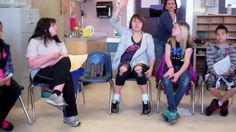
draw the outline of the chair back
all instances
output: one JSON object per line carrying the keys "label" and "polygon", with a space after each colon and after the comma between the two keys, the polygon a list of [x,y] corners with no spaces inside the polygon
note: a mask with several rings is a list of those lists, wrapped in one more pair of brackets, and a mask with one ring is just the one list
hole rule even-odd
{"label": "chair back", "polygon": [[105,79],[107,80],[112,78],[112,70],[111,57],[109,52],[103,51],[92,51],[94,52],[90,52],[87,59],[84,73],[84,77],[90,79],[100,79],[104,80]]}

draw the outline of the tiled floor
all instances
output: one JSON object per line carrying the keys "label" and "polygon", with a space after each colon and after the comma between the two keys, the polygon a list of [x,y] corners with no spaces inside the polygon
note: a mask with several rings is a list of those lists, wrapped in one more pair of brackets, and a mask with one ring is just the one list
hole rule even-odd
{"label": "tiled floor", "polygon": [[[156,113],[156,108],[155,102],[152,106],[152,114],[149,116],[144,116],[140,115],[141,109],[141,99],[140,92],[138,88],[134,81],[131,82],[127,82],[125,87],[122,92],[122,101],[120,105],[120,114],[116,115],[108,115],[108,90],[109,84],[92,84],[86,85],[85,96],[86,94],[86,102],[84,105],[80,99],[78,103],[79,118],[82,123],[80,127],[72,128],[64,124],[62,120],[62,113],[55,108],[50,106],[42,99],[36,103],[36,110],[37,120],[33,125],[29,125],[22,111],[21,107],[17,107],[12,110],[8,117],[8,119],[14,123],[15,127],[14,131],[17,132],[84,132],[172,132],[176,131],[181,132],[201,132],[205,131],[210,132],[235,131],[236,127],[236,109],[235,104],[230,106],[230,114],[226,117],[221,117],[218,112],[209,117],[200,114],[200,104],[196,102],[196,114],[191,116],[182,115],[178,123],[172,126],[163,121],[160,113]],[[185,96],[181,104],[180,108],[190,108],[189,102],[190,98],[189,96]],[[156,90],[153,86],[153,99],[156,103]],[[166,104],[166,101],[163,93],[162,96],[163,102],[162,111]],[[210,99],[208,96],[205,104],[209,103]],[[154,85],[154,78],[152,81]],[[197,93],[196,95],[196,101],[197,99]],[[81,96],[78,98],[81,99]]]}

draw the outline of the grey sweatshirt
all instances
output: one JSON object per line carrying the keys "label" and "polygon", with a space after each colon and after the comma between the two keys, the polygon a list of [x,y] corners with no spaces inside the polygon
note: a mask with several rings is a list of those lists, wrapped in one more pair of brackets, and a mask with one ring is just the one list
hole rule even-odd
{"label": "grey sweatshirt", "polygon": [[213,67],[214,64],[219,61],[226,57],[228,55],[229,55],[231,63],[230,70],[229,68],[230,73],[233,73],[236,67],[236,47],[232,46],[226,45],[222,47],[219,47],[216,43],[212,43],[208,45],[206,53],[206,57],[208,69],[208,72],[215,73]]}

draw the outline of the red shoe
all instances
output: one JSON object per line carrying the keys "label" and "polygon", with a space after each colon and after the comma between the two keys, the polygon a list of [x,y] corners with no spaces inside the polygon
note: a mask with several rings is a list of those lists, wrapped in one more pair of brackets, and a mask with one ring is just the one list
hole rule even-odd
{"label": "red shoe", "polygon": [[3,120],[1,127],[2,130],[7,131],[12,131],[14,127],[13,124],[6,120]]}
{"label": "red shoe", "polygon": [[228,110],[229,100],[226,100],[221,107],[220,114],[223,116],[227,116],[228,114]]}
{"label": "red shoe", "polygon": [[209,116],[215,111],[221,108],[219,107],[218,103],[218,100],[217,99],[213,99],[211,103],[206,109],[205,113],[208,117]]}

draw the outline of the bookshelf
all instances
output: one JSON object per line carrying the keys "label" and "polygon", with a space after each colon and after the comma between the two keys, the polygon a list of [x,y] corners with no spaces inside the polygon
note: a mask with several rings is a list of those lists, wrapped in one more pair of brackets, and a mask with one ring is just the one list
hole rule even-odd
{"label": "bookshelf", "polygon": [[197,34],[197,38],[204,40],[207,42],[211,42],[215,40],[215,30],[217,26],[221,24],[225,25],[228,29],[229,31],[229,35],[228,39],[230,43],[236,43],[236,15],[200,15],[198,16],[197,17],[197,31],[196,29]]}

